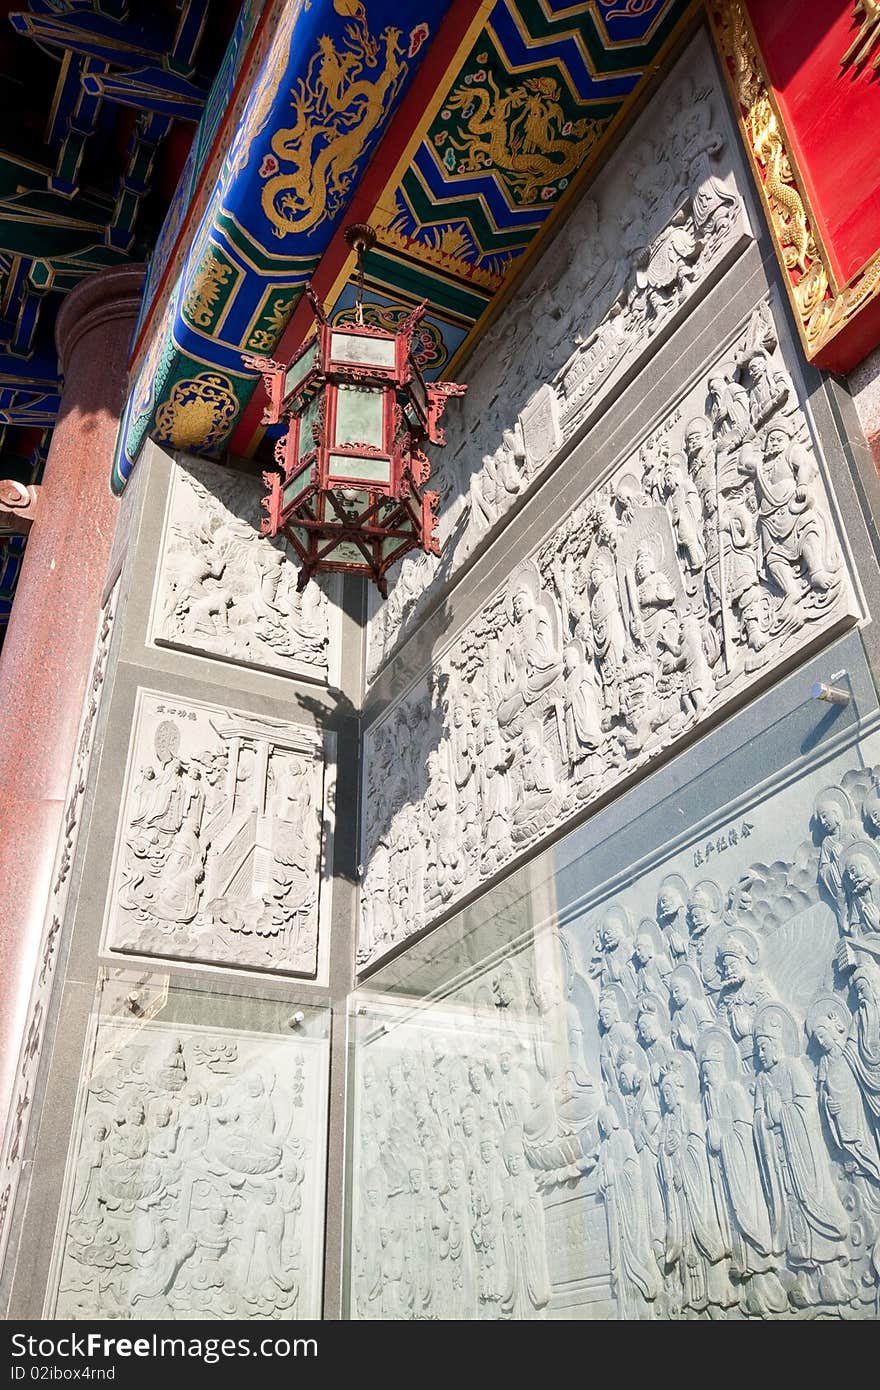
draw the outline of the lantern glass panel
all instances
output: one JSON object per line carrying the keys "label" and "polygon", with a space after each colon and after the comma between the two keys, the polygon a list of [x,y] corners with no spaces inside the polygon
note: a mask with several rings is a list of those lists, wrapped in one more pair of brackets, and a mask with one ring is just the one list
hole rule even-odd
{"label": "lantern glass panel", "polygon": [[311,465],[307,465],[284,484],[282,496],[282,508],[286,508],[303,489],[308,485]]}
{"label": "lantern glass panel", "polygon": [[417,367],[412,372],[409,388],[412,395],[423,416],[427,416],[428,403],[426,386]]}
{"label": "lantern glass panel", "polygon": [[329,559],[341,563],[365,564],[365,558],[363,553],[355,543],[347,541],[341,541],[330,554]]}
{"label": "lantern glass panel", "polygon": [[378,449],[384,449],[384,403],[385,393],[382,388],[369,388],[342,385],[338,389],[336,403],[335,446],[352,446],[369,445]]}
{"label": "lantern glass panel", "polygon": [[392,338],[381,338],[364,335],[334,331],[332,335],[331,348],[332,359],[336,362],[367,366],[377,366],[391,369],[395,368],[396,352],[396,340]]}
{"label": "lantern glass panel", "polygon": [[322,397],[319,391],[308,403],[299,418],[300,426],[298,444],[298,462],[306,454],[316,449],[312,426],[320,422],[320,404]]}
{"label": "lantern glass panel", "polygon": [[318,343],[315,339],[306,349],[299,358],[291,364],[285,375],[284,392],[285,397],[290,395],[298,387],[315,364],[318,348]]}
{"label": "lantern glass panel", "polygon": [[384,486],[390,482],[390,460],[381,458],[331,454],[329,461],[329,473],[334,478],[347,478],[372,481]]}

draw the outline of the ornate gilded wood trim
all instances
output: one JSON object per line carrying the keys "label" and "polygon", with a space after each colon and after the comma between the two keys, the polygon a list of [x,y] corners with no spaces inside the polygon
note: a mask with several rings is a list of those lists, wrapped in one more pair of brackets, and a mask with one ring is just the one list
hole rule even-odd
{"label": "ornate gilded wood trim", "polygon": [[744,5],[740,0],[724,0],[708,6],[710,23],[738,113],[741,131],[787,286],[804,350],[809,359],[815,359],[856,315],[880,293],[880,250],[844,285],[838,286],[811,212],[805,186]]}

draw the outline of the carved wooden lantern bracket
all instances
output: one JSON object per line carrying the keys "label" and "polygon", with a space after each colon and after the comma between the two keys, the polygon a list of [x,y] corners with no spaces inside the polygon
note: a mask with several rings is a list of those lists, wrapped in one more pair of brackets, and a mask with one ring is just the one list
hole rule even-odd
{"label": "carved wooden lantern bracket", "polygon": [[[280,471],[263,475],[270,491],[262,503],[268,514],[261,529],[269,537],[284,533],[301,561],[299,589],[317,572],[336,571],[367,575],[386,597],[388,568],[413,548],[439,554],[436,536],[438,494],[426,488],[431,466],[423,446],[446,442],[439,424],[448,396],[464,394],[466,387],[451,383],[426,384],[413,355],[413,334],[426,306],[418,306],[393,333],[365,325],[359,312],[355,324],[331,325],[309,286],[306,291],[315,316],[315,328],[291,362],[285,365],[262,358],[245,357],[245,364],[260,371],[269,400],[265,423],[288,422],[288,429],[275,448]],[[368,239],[355,236],[370,229],[351,228],[359,258]]]}

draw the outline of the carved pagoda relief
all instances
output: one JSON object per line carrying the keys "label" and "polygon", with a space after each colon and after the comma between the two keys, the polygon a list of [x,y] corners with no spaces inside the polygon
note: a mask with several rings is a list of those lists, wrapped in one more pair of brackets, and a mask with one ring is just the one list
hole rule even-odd
{"label": "carved pagoda relief", "polygon": [[259,480],[207,461],[191,460],[174,466],[152,624],[153,640],[160,644],[292,676],[325,682],[336,678],[336,617],[338,610],[336,580],[312,585],[301,595],[296,590],[298,562],[284,539],[273,542],[260,535],[262,485]]}
{"label": "carved pagoda relief", "polygon": [[365,735],[362,914],[359,961],[364,966],[413,933],[747,689],[758,673],[777,668],[822,633],[860,618],[836,514],[794,385],[784,365],[769,303],[763,302],[721,354],[670,407],[666,417],[581,503],[468,624],[422,680]]}
{"label": "carved pagoda relief", "polygon": [[[353,1252],[354,1294],[358,1317],[870,1318],[880,1308],[880,768],[878,734],[792,782],[784,772],[759,802],[718,812],[675,853],[655,853],[637,876],[624,864],[575,919],[536,935],[533,951],[513,952],[456,987],[455,996],[369,1034],[361,1048],[357,1197]],[[554,1214],[565,1201],[570,1240],[558,1240]]]}
{"label": "carved pagoda relief", "polygon": [[188,1026],[103,1020],[99,1025],[94,1066],[86,1090],[68,1173],[68,1187],[56,1278],[48,1315],[61,1319],[299,1319],[320,1317],[326,1063],[322,1043],[307,1037],[291,1040]]}
{"label": "carved pagoda relief", "polygon": [[317,970],[324,767],[321,737],[309,729],[209,705],[143,691],[139,694],[112,880],[107,938],[112,951],[311,975]]}
{"label": "carved pagoda relief", "polygon": [[517,302],[488,334],[455,429],[462,442],[457,452],[439,460],[435,470],[442,497],[442,555],[404,559],[386,604],[376,605],[369,627],[368,676],[371,680],[446,582],[484,546],[553,464],[562,446],[603,409],[640,361],[651,354],[753,238],[732,169],[737,140],[705,41],[702,37],[668,81],[657,139],[657,112],[645,113],[570,218],[564,233],[527,280]]}

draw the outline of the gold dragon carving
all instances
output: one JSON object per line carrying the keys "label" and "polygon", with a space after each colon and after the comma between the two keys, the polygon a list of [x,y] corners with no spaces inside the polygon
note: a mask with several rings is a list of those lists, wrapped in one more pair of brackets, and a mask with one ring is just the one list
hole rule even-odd
{"label": "gold dragon carving", "polygon": [[710,7],[713,28],[740,113],[742,130],[780,257],[787,272],[788,285],[807,354],[814,357],[874,294],[880,284],[880,253],[873,257],[849,285],[837,290],[823,247],[815,234],[788,145],[785,129],[763,66],[742,0],[727,0],[723,5]]}
{"label": "gold dragon carving", "polygon": [[463,154],[455,172],[472,174],[495,168],[509,184],[517,201],[527,205],[539,200],[543,187],[574,172],[607,126],[607,120],[585,118],[569,123],[559,102],[559,84],[549,76],[530,77],[503,95],[491,73],[487,72],[484,86],[461,85],[452,91],[445,105],[451,110],[475,109],[466,119],[465,135],[450,138],[450,145]]}
{"label": "gold dragon carving", "polygon": [[385,117],[405,78],[406,66],[400,50],[401,30],[388,25],[377,40],[369,32],[365,10],[358,0],[334,0],[335,10],[353,21],[345,26],[343,43],[321,36],[304,78],[300,78],[294,88],[295,125],[275,131],[270,141],[272,154],[264,159],[260,172],[266,177],[260,204],[277,237],[310,231],[338,212],[351,186],[369,137]]}

